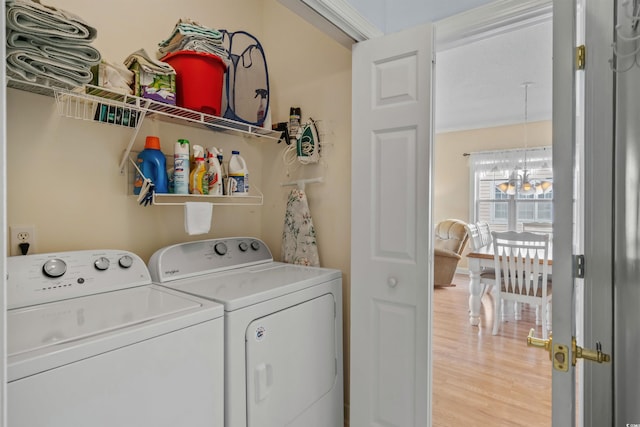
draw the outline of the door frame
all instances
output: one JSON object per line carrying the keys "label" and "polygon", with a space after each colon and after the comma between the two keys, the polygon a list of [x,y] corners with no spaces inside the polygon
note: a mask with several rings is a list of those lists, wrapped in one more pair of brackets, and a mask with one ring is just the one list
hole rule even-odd
{"label": "door frame", "polygon": [[[6,380],[7,360],[6,337],[6,265],[7,249],[8,245],[7,240],[7,233],[3,232],[0,241],[0,274],[2,286],[2,290],[0,293],[0,306],[2,310],[0,314],[0,350],[1,358],[0,381],[0,427],[6,426]],[[0,67],[0,109],[2,112],[0,119],[0,225],[3,231],[7,229],[6,200],[7,202],[6,179],[6,119],[7,115],[6,92],[6,43],[2,43],[0,47],[0,55],[2,59],[2,63]],[[6,14],[3,13],[0,18],[0,33],[6,34],[5,30],[6,22]]]}
{"label": "door frame", "polygon": [[614,159],[615,77],[609,66],[609,60],[612,56],[612,47],[614,30],[615,0],[585,0],[585,43],[587,50],[585,72],[585,116],[584,227],[585,232],[584,251],[586,262],[584,285],[584,341],[577,344],[594,350],[597,341],[601,342],[603,351],[613,356],[612,363],[604,364],[589,362],[581,363],[584,380],[584,427],[613,425],[613,365],[616,356],[612,354],[613,342],[614,210]]}

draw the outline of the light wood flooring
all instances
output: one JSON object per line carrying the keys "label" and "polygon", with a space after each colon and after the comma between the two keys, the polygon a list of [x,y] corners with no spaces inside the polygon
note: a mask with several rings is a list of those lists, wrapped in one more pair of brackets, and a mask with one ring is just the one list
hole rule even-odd
{"label": "light wood flooring", "polygon": [[[502,323],[497,336],[491,334],[493,315],[491,295],[484,295],[482,299],[481,320],[480,326],[470,326],[468,319],[468,275],[455,275],[455,287],[438,288],[434,290],[433,357],[433,427],[472,427],[551,426],[551,364],[548,353],[538,348],[527,347],[526,338],[530,328],[535,327],[535,314],[532,309],[524,308],[522,320],[516,321],[512,319]],[[539,326],[536,330],[536,336],[541,336],[541,330]]]}

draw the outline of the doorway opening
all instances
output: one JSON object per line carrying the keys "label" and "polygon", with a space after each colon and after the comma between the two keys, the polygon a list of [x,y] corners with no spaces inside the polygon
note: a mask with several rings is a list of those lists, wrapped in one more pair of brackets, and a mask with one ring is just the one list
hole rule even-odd
{"label": "doorway opening", "polygon": [[[489,12],[492,7],[483,7],[436,23],[435,108],[433,206],[434,227],[441,220],[456,218],[469,223],[485,220],[476,199],[476,179],[470,171],[468,153],[499,151],[551,146],[552,24],[551,2],[540,2],[528,10]],[[524,308],[521,319],[516,321],[512,312],[508,314],[497,335],[491,334],[494,313],[492,295],[488,292],[482,294],[479,326],[471,326],[469,315],[469,279],[466,258],[467,249],[459,263],[452,287],[435,288],[433,299],[433,426],[476,424],[497,424],[499,419],[506,425],[546,425],[551,425],[551,366],[546,353],[525,346],[529,328],[535,327],[535,309]],[[534,82],[529,91],[528,120],[523,117],[522,82]],[[465,402],[465,411],[457,409],[460,402]],[[527,127],[523,136],[523,122]]]}

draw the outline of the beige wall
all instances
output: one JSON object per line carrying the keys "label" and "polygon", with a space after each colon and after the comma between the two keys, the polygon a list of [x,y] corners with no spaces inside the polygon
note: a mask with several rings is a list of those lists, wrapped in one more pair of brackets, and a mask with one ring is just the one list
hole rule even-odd
{"label": "beige wall", "polygon": [[[524,136],[522,124],[452,132],[437,134],[435,138],[434,159],[434,224],[448,218],[456,218],[465,221],[470,221],[470,181],[468,159],[464,153],[494,150],[524,148]],[[529,147],[551,145],[551,121],[527,123],[527,143]],[[458,266],[466,269],[466,257]]]}
{"label": "beige wall", "polygon": [[227,160],[232,149],[239,149],[249,164],[251,183],[264,192],[264,205],[256,207],[214,206],[212,231],[208,235],[188,236],[183,230],[183,208],[164,206],[140,207],[129,193],[126,175],[119,175],[118,162],[133,132],[119,127],[58,117],[53,99],[12,89],[8,89],[7,134],[8,225],[36,225],[37,252],[46,252],[98,248],[114,248],[131,250],[147,260],[157,248],[182,241],[239,235],[255,236],[264,239],[278,260],[287,189],[280,187],[280,182],[306,177],[323,176],[326,182],[306,187],[317,232],[321,264],[344,271],[345,369],[348,365],[350,223],[351,52],[300,19],[274,0],[185,0],[178,2],[142,0],[113,0],[103,7],[83,0],[49,0],[50,4],[76,13],[99,30],[94,44],[108,61],[120,62],[133,51],[143,47],[151,54],[155,54],[157,43],[167,37],[180,17],[190,17],[207,26],[232,30],[246,30],[256,35],[264,45],[270,72],[272,122],[288,120],[289,106],[301,106],[303,118],[319,119],[323,137],[323,160],[317,165],[286,169],[281,159],[284,145],[271,140],[250,139],[149,120],[145,121],[137,138],[135,149],[141,149],[146,135],[159,135],[164,153],[172,153],[172,142],[179,138],[187,138],[194,144],[222,147]]}

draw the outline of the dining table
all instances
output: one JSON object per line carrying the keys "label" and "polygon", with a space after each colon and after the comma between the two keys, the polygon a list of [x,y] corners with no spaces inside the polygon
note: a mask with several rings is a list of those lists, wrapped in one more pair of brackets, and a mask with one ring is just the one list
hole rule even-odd
{"label": "dining table", "polygon": [[[482,283],[481,276],[482,271],[487,268],[494,269],[494,249],[492,243],[472,251],[467,254],[469,275],[470,279],[469,288],[469,321],[472,326],[477,326],[480,322],[480,317],[481,299],[485,289]],[[551,276],[553,261],[552,245],[549,246],[547,274]]]}

